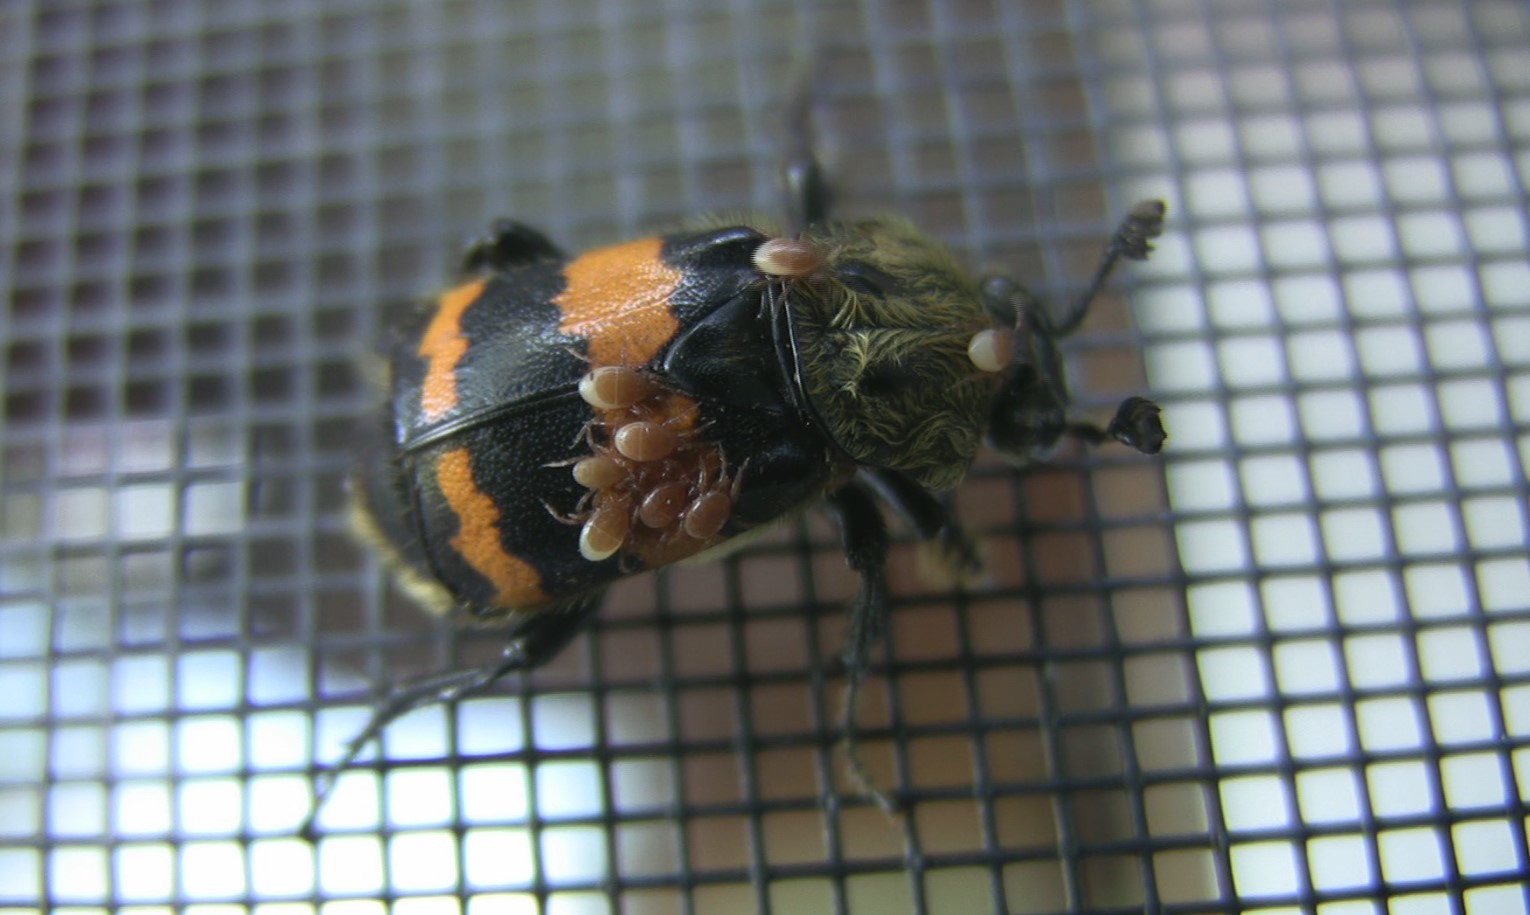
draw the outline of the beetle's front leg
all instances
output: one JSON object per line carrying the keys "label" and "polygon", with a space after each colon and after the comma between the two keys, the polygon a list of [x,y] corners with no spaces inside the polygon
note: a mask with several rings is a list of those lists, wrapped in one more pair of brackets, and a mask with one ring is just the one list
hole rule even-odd
{"label": "beetle's front leg", "polygon": [[844,552],[848,563],[860,576],[859,590],[850,608],[847,634],[842,656],[847,682],[842,719],[848,757],[853,773],[863,789],[889,814],[897,808],[893,800],[874,784],[861,758],[858,739],[858,688],[868,672],[870,651],[885,635],[889,614],[886,564],[889,542],[885,521],[870,491],[859,483],[853,481],[828,497],[828,503],[839,524]]}
{"label": "beetle's front leg", "polygon": [[486,269],[500,270],[521,264],[544,260],[563,260],[563,252],[541,232],[520,222],[508,219],[499,219],[492,224],[488,233],[475,239],[465,251],[460,269],[463,274],[476,273]]}
{"label": "beetle's front leg", "polygon": [[973,585],[980,581],[985,569],[978,545],[961,526],[944,501],[901,472],[883,468],[868,468],[861,471],[861,475],[881,499],[889,504],[915,532],[927,549],[920,559],[927,559],[933,568],[920,568],[931,579],[924,584],[934,587],[950,587],[958,584]]}

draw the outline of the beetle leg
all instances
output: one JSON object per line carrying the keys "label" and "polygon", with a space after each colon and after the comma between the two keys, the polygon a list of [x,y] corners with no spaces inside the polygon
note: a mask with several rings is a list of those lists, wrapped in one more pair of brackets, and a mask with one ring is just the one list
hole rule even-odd
{"label": "beetle leg", "polygon": [[940,535],[951,522],[950,514],[946,506],[933,494],[919,485],[906,475],[898,471],[881,468],[863,468],[860,475],[874,490],[876,494],[891,506],[914,530],[921,539],[931,539]]}
{"label": "beetle leg", "polygon": [[349,768],[363,750],[395,720],[416,709],[442,702],[452,702],[478,694],[510,674],[540,667],[559,653],[578,635],[601,606],[604,593],[602,589],[526,615],[512,631],[500,660],[472,669],[433,675],[400,684],[393,689],[385,703],[375,708],[367,726],[347,744],[340,760],[323,775],[316,787],[313,805],[300,833],[311,842],[315,839],[316,820],[339,775]]}
{"label": "beetle leg", "polygon": [[787,103],[784,120],[781,174],[783,197],[783,211],[786,217],[785,231],[788,237],[794,236],[811,226],[827,220],[831,206],[831,194],[822,168],[815,156],[812,123],[811,84],[807,78],[802,78]]}
{"label": "beetle leg", "polygon": [[476,273],[486,269],[499,270],[540,260],[561,260],[565,255],[541,232],[514,220],[500,219],[492,223],[489,232],[471,242],[463,257],[460,269],[462,273]]}
{"label": "beetle leg", "polygon": [[972,584],[981,579],[984,571],[984,564],[977,544],[960,525],[944,501],[901,472],[883,468],[863,468],[860,475],[882,499],[934,550],[931,558],[939,568],[932,571],[937,581],[925,583],[945,587],[959,583]]}
{"label": "beetle leg", "polygon": [[852,772],[862,788],[889,814],[897,808],[895,802],[874,783],[861,758],[858,737],[858,696],[860,686],[868,671],[870,650],[883,638],[887,627],[888,605],[886,561],[889,544],[885,521],[871,493],[861,484],[852,481],[828,497],[828,504],[840,526],[843,547],[848,564],[860,574],[860,586],[850,609],[846,641],[841,655],[847,681],[841,722]]}

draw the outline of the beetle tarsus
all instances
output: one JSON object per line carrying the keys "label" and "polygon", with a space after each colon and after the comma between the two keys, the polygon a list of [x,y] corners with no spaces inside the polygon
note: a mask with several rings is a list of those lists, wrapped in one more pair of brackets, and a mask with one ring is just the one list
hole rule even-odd
{"label": "beetle tarsus", "polygon": [[889,816],[899,813],[900,807],[895,798],[878,786],[875,779],[867,767],[860,751],[858,711],[859,701],[859,688],[864,678],[864,670],[859,673],[851,673],[844,694],[844,705],[840,725],[851,775],[858,789]]}

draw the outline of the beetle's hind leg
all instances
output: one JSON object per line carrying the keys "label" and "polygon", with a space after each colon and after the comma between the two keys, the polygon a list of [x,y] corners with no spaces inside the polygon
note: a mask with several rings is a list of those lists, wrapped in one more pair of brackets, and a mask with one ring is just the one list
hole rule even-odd
{"label": "beetle's hind leg", "polygon": [[316,821],[336,781],[351,765],[365,748],[395,720],[416,709],[440,702],[451,702],[478,694],[512,673],[532,670],[543,665],[563,650],[584,628],[600,607],[604,594],[601,590],[538,611],[527,617],[514,629],[500,659],[477,668],[428,676],[397,685],[386,700],[375,708],[367,725],[347,743],[341,758],[320,778],[311,810],[301,829],[301,835],[311,841],[315,838]]}
{"label": "beetle's hind leg", "polygon": [[522,264],[543,260],[561,260],[564,256],[563,252],[541,232],[517,221],[500,218],[492,224],[488,233],[475,239],[465,251],[460,269],[462,273],[476,273],[487,269],[500,270]]}
{"label": "beetle's hind leg", "polygon": [[891,813],[898,809],[895,801],[874,783],[860,754],[858,709],[859,689],[869,670],[871,650],[884,638],[888,623],[888,594],[886,564],[889,542],[885,521],[870,491],[859,483],[851,482],[827,498],[829,506],[838,521],[847,563],[860,574],[859,590],[850,608],[846,638],[841,657],[847,682],[841,724],[851,770],[860,786],[884,811]]}

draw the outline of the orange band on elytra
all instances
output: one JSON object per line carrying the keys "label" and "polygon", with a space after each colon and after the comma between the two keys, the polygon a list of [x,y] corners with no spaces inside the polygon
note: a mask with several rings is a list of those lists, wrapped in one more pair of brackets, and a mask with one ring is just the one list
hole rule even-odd
{"label": "orange band on elytra", "polygon": [[493,584],[496,590],[495,605],[505,607],[527,606],[547,600],[539,574],[531,565],[507,552],[500,538],[501,513],[494,501],[479,488],[473,476],[469,451],[462,447],[443,453],[435,463],[435,473],[438,486],[458,520],[459,532],[449,543],[473,569]]}
{"label": "orange band on elytra", "polygon": [[662,261],[662,238],[647,238],[589,252],[570,262],[565,268],[566,288],[554,301],[562,313],[560,332],[588,340],[588,352],[593,365],[640,365],[651,361],[673,338],[680,327],[670,308],[670,297],[683,281],[683,271]]}
{"label": "orange band on elytra", "polygon": [[418,355],[429,361],[421,388],[421,409],[427,421],[436,421],[457,407],[458,401],[456,370],[470,343],[461,328],[461,320],[467,308],[481,296],[487,281],[477,280],[449,290],[440,297],[437,309],[422,337],[418,349]]}

